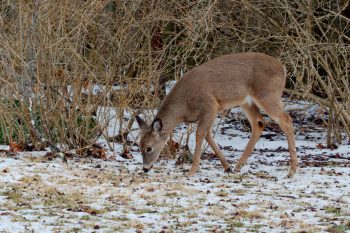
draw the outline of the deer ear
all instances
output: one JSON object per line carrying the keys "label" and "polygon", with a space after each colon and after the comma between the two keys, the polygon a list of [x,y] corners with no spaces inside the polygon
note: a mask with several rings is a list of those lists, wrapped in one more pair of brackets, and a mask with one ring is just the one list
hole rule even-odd
{"label": "deer ear", "polygon": [[141,130],[143,130],[147,128],[147,124],[146,123],[140,116],[136,115],[135,117],[138,124]]}
{"label": "deer ear", "polygon": [[160,132],[162,130],[163,126],[161,119],[157,118],[152,122],[152,130],[155,132]]}

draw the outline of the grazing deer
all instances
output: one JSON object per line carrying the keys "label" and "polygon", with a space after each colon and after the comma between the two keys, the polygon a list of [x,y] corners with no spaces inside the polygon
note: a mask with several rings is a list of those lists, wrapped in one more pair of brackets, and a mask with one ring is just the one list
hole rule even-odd
{"label": "grazing deer", "polygon": [[218,112],[231,107],[240,106],[244,111],[251,125],[252,131],[251,137],[243,153],[235,167],[234,171],[239,171],[246,161],[253,150],[256,143],[262,133],[265,124],[259,108],[264,110],[272,119],[278,123],[286,135],[288,143],[290,156],[290,169],[288,174],[290,178],[297,170],[297,159],[293,126],[291,117],[283,109],[282,94],[286,80],[286,71],[283,65],[277,59],[262,53],[249,52],[221,56],[205,63],[187,72],[176,84],[164,100],[156,116],[151,125],[147,125],[140,117],[136,116],[141,132],[140,148],[143,156],[143,171],[148,172],[159,157],[160,153],[166,142],[168,137],[179,122],[198,122],[198,127],[196,133],[196,143],[192,167],[187,175],[193,176],[199,167],[203,139],[207,141],[224,167],[225,171],[230,171],[230,166],[212,137],[212,126]]}

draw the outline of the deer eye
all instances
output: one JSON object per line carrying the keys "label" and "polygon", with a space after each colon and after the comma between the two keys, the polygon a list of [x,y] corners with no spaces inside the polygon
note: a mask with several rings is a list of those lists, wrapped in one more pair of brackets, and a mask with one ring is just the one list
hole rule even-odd
{"label": "deer eye", "polygon": [[151,152],[152,150],[151,146],[150,148],[149,146],[146,150],[146,152]]}

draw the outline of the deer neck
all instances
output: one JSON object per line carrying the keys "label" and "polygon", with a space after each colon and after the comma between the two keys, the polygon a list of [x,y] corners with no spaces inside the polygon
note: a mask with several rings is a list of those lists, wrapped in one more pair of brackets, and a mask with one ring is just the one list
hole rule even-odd
{"label": "deer neck", "polygon": [[156,116],[156,118],[157,118],[161,119],[163,126],[161,133],[160,133],[162,137],[166,137],[170,135],[175,127],[182,121],[182,118],[181,107],[178,107],[176,103],[169,103],[171,102],[167,97],[163,102]]}

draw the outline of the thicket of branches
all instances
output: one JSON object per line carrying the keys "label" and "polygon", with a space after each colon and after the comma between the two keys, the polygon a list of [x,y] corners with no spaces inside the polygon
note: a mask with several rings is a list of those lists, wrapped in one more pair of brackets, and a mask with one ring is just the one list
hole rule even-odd
{"label": "thicket of branches", "polygon": [[349,79],[350,7],[346,0],[257,1],[249,0],[200,0],[196,1],[180,0],[125,1],[111,0],[58,0],[54,1],[40,0],[21,1],[2,0],[0,4],[0,143],[18,142],[31,143],[38,148],[49,146],[58,150],[57,143],[73,148],[83,147],[93,144],[100,136],[111,137],[106,131],[111,115],[109,109],[117,109],[119,124],[123,126],[119,133],[120,141],[130,129],[132,121],[125,121],[124,110],[134,113],[157,107],[164,95],[164,86],[166,81],[179,78],[182,73],[201,63],[223,54],[247,51],[260,51],[279,58],[286,66],[289,76],[287,91],[291,96],[315,102],[327,110],[326,124],[328,128],[329,144],[342,140],[340,132],[345,132],[350,136],[350,83]]}

